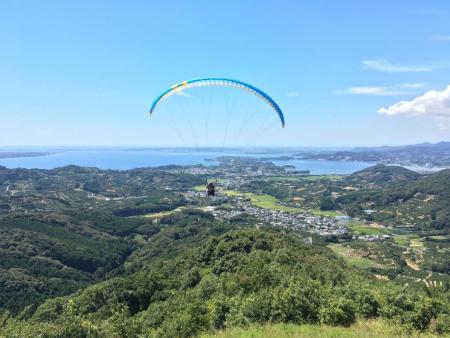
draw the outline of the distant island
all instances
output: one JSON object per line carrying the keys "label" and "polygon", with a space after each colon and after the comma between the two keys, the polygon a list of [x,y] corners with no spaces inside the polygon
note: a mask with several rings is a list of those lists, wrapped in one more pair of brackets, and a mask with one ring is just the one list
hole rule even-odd
{"label": "distant island", "polygon": [[47,152],[30,152],[14,151],[4,152],[0,151],[0,158],[13,158],[28,157],[32,157],[45,156],[51,153]]}

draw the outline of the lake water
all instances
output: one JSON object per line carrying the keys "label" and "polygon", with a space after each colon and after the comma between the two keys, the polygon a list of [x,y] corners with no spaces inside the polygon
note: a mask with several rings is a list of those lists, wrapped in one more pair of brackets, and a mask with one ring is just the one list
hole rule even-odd
{"label": "lake water", "polygon": [[[68,165],[74,165],[100,168],[105,169],[123,170],[141,167],[154,167],[168,165],[190,165],[201,164],[209,166],[217,163],[210,160],[220,156],[245,156],[260,157],[288,155],[279,153],[273,154],[255,154],[231,152],[205,151],[199,151],[145,150],[134,151],[124,150],[72,150],[56,152],[45,156],[12,158],[6,158],[0,159],[0,165],[10,168],[28,168],[51,169]],[[301,170],[310,170],[311,174],[349,174],[367,167],[372,164],[364,162],[349,162],[314,160],[295,160],[279,161],[272,161],[278,165],[292,165]]]}

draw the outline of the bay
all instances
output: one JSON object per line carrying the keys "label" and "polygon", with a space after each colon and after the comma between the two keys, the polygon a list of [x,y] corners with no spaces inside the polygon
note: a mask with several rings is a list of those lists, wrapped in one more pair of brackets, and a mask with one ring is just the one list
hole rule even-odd
{"label": "bay", "polygon": [[[0,165],[9,168],[25,168],[52,169],[69,165],[75,165],[89,167],[94,167],[102,169],[121,170],[143,167],[154,167],[170,165],[196,165],[201,164],[209,166],[218,164],[213,159],[220,156],[272,157],[276,156],[289,155],[289,153],[282,153],[278,152],[274,153],[254,153],[231,151],[184,151],[167,149],[165,150],[81,150],[59,151],[44,156],[28,157],[21,157],[0,159]],[[371,163],[363,162],[341,161],[309,160],[272,160],[277,165],[291,165],[300,170],[310,170],[311,174],[319,175],[334,174],[349,174],[372,165]]]}

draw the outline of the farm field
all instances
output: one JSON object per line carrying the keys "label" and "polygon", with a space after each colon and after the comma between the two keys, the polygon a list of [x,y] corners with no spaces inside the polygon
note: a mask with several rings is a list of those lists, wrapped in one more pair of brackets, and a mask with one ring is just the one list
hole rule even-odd
{"label": "farm field", "polygon": [[307,210],[311,213],[316,216],[320,216],[333,217],[342,215],[342,213],[338,211],[330,210],[325,210],[313,209],[311,210]]}
{"label": "farm field", "polygon": [[238,197],[240,196],[249,198],[251,203],[255,206],[268,209],[284,211],[289,212],[301,212],[303,209],[292,207],[284,206],[279,204],[279,200],[271,195],[263,194],[259,195],[251,193],[245,192],[241,192],[234,190],[225,190],[224,193],[225,195],[233,197]]}
{"label": "farm field", "polygon": [[178,207],[178,208],[171,210],[160,212],[155,213],[151,213],[143,215],[143,217],[149,218],[152,219],[158,219],[172,214],[186,209],[185,207]]}
{"label": "farm field", "polygon": [[348,265],[353,266],[364,269],[366,269],[370,268],[376,264],[375,262],[369,259],[362,257],[357,254],[355,254],[353,250],[347,248],[340,244],[329,244],[328,247],[345,260]]}

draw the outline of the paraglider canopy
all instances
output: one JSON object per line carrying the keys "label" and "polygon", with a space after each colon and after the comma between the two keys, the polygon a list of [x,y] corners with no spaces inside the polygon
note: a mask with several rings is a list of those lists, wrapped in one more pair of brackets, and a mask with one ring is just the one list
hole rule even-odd
{"label": "paraglider canopy", "polygon": [[150,115],[152,115],[160,102],[175,94],[188,88],[206,86],[222,86],[233,87],[244,90],[258,97],[264,101],[278,114],[282,127],[285,127],[285,119],[282,111],[276,102],[266,93],[250,84],[238,80],[216,77],[210,77],[206,78],[202,78],[185,81],[183,81],[172,86],[155,99],[150,108]]}

